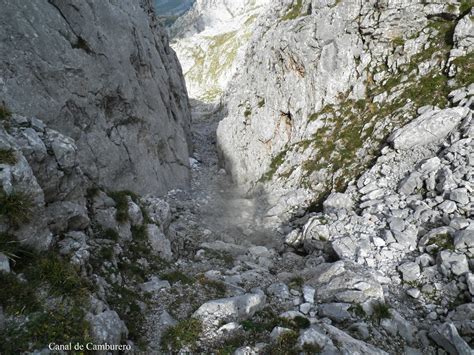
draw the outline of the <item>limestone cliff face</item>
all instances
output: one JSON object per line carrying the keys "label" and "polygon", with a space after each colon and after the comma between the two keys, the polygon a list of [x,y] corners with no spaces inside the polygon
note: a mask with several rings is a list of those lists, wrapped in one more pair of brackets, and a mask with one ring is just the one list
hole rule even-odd
{"label": "limestone cliff face", "polygon": [[310,205],[332,190],[341,190],[369,164],[391,131],[416,117],[417,109],[429,104],[442,108],[448,105],[447,94],[458,87],[471,83],[469,63],[472,59],[472,14],[464,2],[414,1],[278,0],[268,6],[253,35],[245,56],[246,60],[223,98],[225,103],[224,118],[217,132],[219,146],[225,166],[237,182],[254,191],[261,188],[277,198],[270,204],[282,207],[274,210],[275,215],[296,206]]}
{"label": "limestone cliff face", "polygon": [[172,38],[172,45],[176,52],[183,67],[190,96],[205,101],[215,101],[219,99],[231,79],[243,62],[246,49],[259,18],[270,0],[197,0],[189,11],[175,22],[170,30]]}
{"label": "limestone cliff face", "polygon": [[189,180],[188,151],[190,114],[188,101],[180,66],[173,50],[169,47],[166,32],[158,25],[149,0],[135,1],[66,1],[46,0],[21,2],[7,0],[2,2],[0,41],[0,97],[11,111],[28,116],[36,116],[54,129],[73,138],[77,143],[79,160],[87,177],[97,183],[111,189],[128,189],[140,193],[162,193],[173,187],[185,185]]}

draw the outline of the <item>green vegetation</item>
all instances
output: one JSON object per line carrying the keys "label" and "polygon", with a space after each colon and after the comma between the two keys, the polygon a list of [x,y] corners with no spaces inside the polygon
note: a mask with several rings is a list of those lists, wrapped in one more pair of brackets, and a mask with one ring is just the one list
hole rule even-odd
{"label": "green vegetation", "polygon": [[245,109],[244,114],[245,118],[247,118],[251,116],[252,114],[252,112],[251,107],[250,109],[249,107]]}
{"label": "green vegetation", "polygon": [[0,121],[4,121],[8,120],[11,116],[12,114],[10,110],[3,104],[1,104],[0,107]]}
{"label": "green vegetation", "polygon": [[289,282],[289,287],[292,288],[301,288],[304,284],[304,279],[302,277],[298,276],[297,277],[293,277]]}
{"label": "green vegetation", "polygon": [[301,16],[302,11],[303,1],[301,0],[294,0],[292,5],[291,6],[288,10],[286,14],[282,19],[283,21],[292,20],[293,20]]}
{"label": "green vegetation", "polygon": [[[383,82],[375,84],[371,78],[378,72],[391,70],[387,68],[378,68],[372,73],[368,73],[367,85],[368,89],[366,98],[358,101],[347,99],[348,93],[340,96],[341,104],[336,105],[327,105],[317,112],[308,115],[308,121],[322,120],[325,125],[307,139],[287,147],[274,157],[267,172],[260,178],[261,182],[268,181],[274,178],[276,173],[288,155],[296,151],[310,149],[312,158],[302,163],[303,173],[300,184],[310,189],[321,188],[314,184],[314,173],[323,172],[331,179],[326,182],[328,186],[323,190],[319,190],[314,205],[331,190],[342,191],[346,188],[348,182],[356,178],[373,162],[382,144],[395,127],[404,125],[415,115],[418,108],[425,105],[432,105],[444,108],[449,104],[447,97],[450,91],[461,86],[465,86],[474,81],[474,53],[455,59],[453,63],[458,67],[454,86],[448,85],[448,77],[440,73],[438,68],[420,76],[420,66],[428,61],[437,61],[440,66],[444,64],[453,43],[454,22],[437,18],[430,20],[428,27],[437,35],[430,43],[430,46],[412,57],[410,62],[401,67],[399,72],[393,74]],[[380,103],[373,99],[381,94],[388,94],[390,99]],[[394,44],[402,45],[403,39],[395,37]],[[282,177],[291,174],[291,170],[277,173]],[[381,125],[381,121],[388,123]]]}
{"label": "green vegetation", "polygon": [[166,280],[170,282],[172,284],[180,282],[183,284],[187,284],[189,285],[194,283],[195,281],[194,279],[188,276],[181,272],[176,270],[177,271],[173,271],[160,275],[161,280]]}
{"label": "green vegetation", "polygon": [[258,101],[258,107],[261,108],[265,106],[265,100],[266,99],[262,98]]}
{"label": "green vegetation", "polygon": [[405,42],[406,41],[402,38],[404,37],[397,37],[392,39],[392,43],[397,46],[404,46]]}
{"label": "green vegetation", "polygon": [[148,233],[146,225],[141,225],[139,226],[132,226],[131,228],[132,236],[134,240],[139,240],[143,241],[147,240],[148,236]]}
{"label": "green vegetation", "polygon": [[443,233],[437,235],[430,239],[426,246],[435,245],[437,247],[431,251],[435,254],[436,254],[440,251],[445,250],[449,250],[454,251],[453,237],[448,233]]}
{"label": "green vegetation", "polygon": [[273,345],[272,343],[268,349],[268,354],[285,355],[295,355],[300,354],[297,347],[298,333],[295,331],[289,331],[280,335]]}
{"label": "green vegetation", "polygon": [[173,326],[167,329],[164,333],[161,339],[162,347],[167,350],[172,351],[176,351],[181,349],[186,346],[192,350],[194,350],[198,339],[203,330],[202,321],[192,318],[189,319],[184,320]]}
{"label": "green vegetation", "polygon": [[260,181],[264,182],[265,181],[270,181],[273,177],[278,169],[283,163],[285,160],[287,152],[287,150],[283,150],[274,157],[271,162],[269,171],[266,173],[261,177]]}
{"label": "green vegetation", "polygon": [[209,249],[205,249],[206,256],[211,259],[219,261],[221,261],[223,266],[230,268],[234,265],[234,261],[235,261],[234,257],[229,253],[224,251],[220,251]]}
{"label": "green vegetation", "polygon": [[125,223],[129,220],[128,205],[128,197],[132,198],[132,200],[139,198],[133,192],[129,191],[116,191],[112,192],[109,192],[109,196],[115,201],[117,210],[116,214],[116,218],[117,222],[121,223]]}
{"label": "green vegetation", "polygon": [[207,278],[203,275],[199,275],[198,280],[199,284],[210,291],[215,293],[217,297],[222,298],[226,295],[226,286],[223,282],[216,280],[212,280]]}
{"label": "green vegetation", "polygon": [[0,164],[15,165],[17,162],[17,158],[14,151],[12,150],[10,150],[0,149]]}
{"label": "green vegetation", "polygon": [[378,302],[373,305],[373,309],[372,318],[374,321],[379,322],[379,324],[382,319],[390,319],[392,316],[390,312],[390,308],[387,304],[380,302]]}
{"label": "green vegetation", "polygon": [[0,216],[5,216],[13,227],[18,228],[22,223],[26,223],[30,220],[33,206],[33,203],[29,197],[25,194],[21,192],[14,192],[9,195],[7,195],[4,191],[0,191]]}
{"label": "green vegetation", "polygon": [[102,234],[101,236],[106,239],[112,240],[114,241],[118,241],[119,239],[119,233],[114,229],[106,229]]}
{"label": "green vegetation", "polygon": [[[14,272],[10,273],[0,272],[0,283],[2,287],[0,294],[0,304],[7,315],[11,317],[4,329],[0,330],[0,353],[6,354],[29,351],[47,346],[51,342],[61,343],[91,341],[89,324],[85,319],[85,310],[88,306],[87,296],[92,287],[78,274],[73,266],[53,252],[48,252],[40,254],[19,245],[12,236],[2,235],[0,239],[0,247],[15,255],[11,265]],[[23,274],[21,279],[14,274]]]}
{"label": "green vegetation", "polygon": [[473,6],[473,4],[472,0],[462,0],[459,9],[462,15],[470,11]]}
{"label": "green vegetation", "polygon": [[474,82],[474,53],[472,52],[464,56],[459,57],[453,60],[453,64],[456,66],[457,70],[456,81],[459,86],[467,86]]}
{"label": "green vegetation", "polygon": [[361,318],[365,318],[367,315],[365,311],[362,306],[363,305],[357,304],[353,304],[349,309],[350,313],[351,312],[357,317]]}

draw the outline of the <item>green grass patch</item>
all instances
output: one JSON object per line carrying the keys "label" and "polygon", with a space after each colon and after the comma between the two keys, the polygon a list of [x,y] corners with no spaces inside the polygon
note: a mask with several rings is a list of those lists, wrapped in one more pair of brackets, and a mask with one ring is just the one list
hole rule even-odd
{"label": "green grass patch", "polygon": [[223,298],[226,294],[227,287],[226,286],[223,282],[216,280],[212,280],[207,278],[203,275],[199,275],[198,280],[199,284],[210,291],[214,293],[216,298]]}
{"label": "green grass patch", "polygon": [[32,200],[25,194],[21,192],[14,192],[9,195],[7,195],[4,191],[0,191],[0,215],[5,216],[8,220],[11,226],[18,228],[21,224],[26,223],[31,219],[33,204]]}
{"label": "green grass patch", "polygon": [[271,344],[268,348],[268,353],[278,355],[295,355],[299,354],[299,350],[297,346],[297,341],[299,336],[296,331],[289,331],[284,333],[278,337],[274,344]]}
{"label": "green grass patch", "polygon": [[163,280],[169,281],[172,284],[180,282],[183,284],[192,285],[195,281],[195,280],[180,271],[176,270],[177,271],[172,271],[161,275],[160,278]]}
{"label": "green grass patch", "polygon": [[289,283],[289,287],[295,289],[301,288],[304,284],[304,280],[302,277],[298,276],[290,279]]}
{"label": "green grass patch", "polygon": [[196,348],[196,343],[203,330],[202,322],[198,319],[190,318],[191,319],[184,320],[173,326],[167,329],[164,333],[161,339],[161,343],[163,348],[169,351],[177,351],[181,349],[186,346],[192,350]]}
{"label": "green grass patch", "polygon": [[436,235],[428,241],[427,246],[434,245],[437,247],[433,250],[434,255],[435,254],[436,254],[440,251],[445,250],[449,250],[454,251],[454,246],[453,237],[448,233],[444,233]]}
{"label": "green grass patch", "polygon": [[9,120],[12,114],[10,110],[4,105],[6,104],[0,104],[0,120],[4,121]]}
{"label": "green grass patch", "polygon": [[121,191],[117,191],[109,192],[108,195],[115,201],[117,210],[116,214],[116,218],[117,222],[121,223],[125,223],[129,220],[128,205],[128,196],[134,201],[138,201],[138,196],[133,192],[126,190]]}
{"label": "green grass patch", "polygon": [[284,162],[286,157],[287,151],[288,150],[283,150],[275,156],[272,160],[270,164],[269,171],[268,171],[261,177],[260,181],[264,182],[265,181],[270,181],[273,177],[278,169]]}
{"label": "green grass patch", "polygon": [[387,304],[380,302],[378,302],[373,305],[373,309],[372,318],[375,321],[379,323],[383,319],[389,319],[392,317],[390,312],[390,308]]}
{"label": "green grass patch", "polygon": [[302,12],[303,1],[301,0],[294,0],[293,3],[285,15],[282,19],[283,21],[292,20],[293,20],[301,16]]}
{"label": "green grass patch", "polygon": [[17,162],[18,161],[14,151],[12,150],[10,150],[0,149],[0,164],[15,165]]}

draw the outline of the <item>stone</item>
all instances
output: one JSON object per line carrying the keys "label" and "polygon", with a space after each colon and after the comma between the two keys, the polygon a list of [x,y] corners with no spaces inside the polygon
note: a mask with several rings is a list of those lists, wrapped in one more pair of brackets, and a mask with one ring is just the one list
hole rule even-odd
{"label": "stone", "polygon": [[4,254],[0,252],[0,272],[4,272],[9,273],[10,271],[10,266],[8,257]]}
{"label": "stone", "polygon": [[127,197],[128,201],[128,213],[130,224],[133,226],[139,226],[143,224],[144,219],[140,208],[129,196]]}
{"label": "stone", "polygon": [[467,284],[470,294],[474,296],[474,274],[470,273],[468,273],[466,279]]}
{"label": "stone", "polygon": [[452,252],[447,250],[444,250],[439,253],[438,258],[438,263],[442,272],[448,277],[451,273],[457,276],[461,275],[469,271],[469,267],[467,259],[465,255]]}
{"label": "stone", "polygon": [[421,293],[421,291],[419,289],[415,288],[411,288],[407,290],[407,294],[411,297],[416,299],[420,297]]}
{"label": "stone", "polygon": [[223,322],[240,321],[244,320],[254,315],[255,312],[261,310],[266,305],[266,298],[263,292],[258,293],[248,294],[233,297],[214,300],[209,301],[200,306],[193,316],[194,317],[202,320],[206,324],[210,326],[217,326]]}
{"label": "stone", "polygon": [[165,201],[157,197],[151,195],[147,195],[147,196],[141,199],[143,205],[147,215],[153,223],[163,227],[163,229],[168,228],[172,218],[170,205]]}
{"label": "stone", "polygon": [[450,354],[467,355],[472,355],[473,351],[465,341],[460,337],[456,328],[452,323],[446,322],[441,325],[432,327],[429,333],[430,338],[437,344],[445,350]]}
{"label": "stone", "polygon": [[315,345],[319,347],[322,351],[326,351],[335,347],[331,339],[320,329],[313,326],[301,332],[297,342],[297,343],[301,349],[305,344],[310,345]]}
{"label": "stone", "polygon": [[323,205],[325,213],[333,213],[338,211],[339,210],[351,210],[353,207],[353,203],[352,199],[348,195],[340,193],[332,193],[323,203]]}
{"label": "stone", "polygon": [[450,214],[456,211],[457,207],[456,203],[452,201],[446,200],[437,206],[437,208],[441,211],[445,213]]}
{"label": "stone", "polygon": [[326,303],[328,304],[323,304],[318,307],[318,313],[320,317],[326,317],[338,323],[351,319],[352,317],[349,311],[352,305],[348,303]]}
{"label": "stone", "polygon": [[153,252],[162,258],[166,260],[172,260],[173,254],[171,248],[171,244],[169,240],[165,236],[158,226],[154,224],[149,224],[146,226],[147,230],[147,234],[149,242]]}
{"label": "stone", "polygon": [[474,230],[460,230],[462,231],[457,231],[454,236],[454,246],[455,250],[460,251],[467,254],[468,256],[472,257],[474,254]]}
{"label": "stone", "polygon": [[314,298],[316,290],[312,287],[307,285],[304,285],[303,288],[303,295],[305,302],[312,303],[314,303]]}
{"label": "stone", "polygon": [[311,304],[309,303],[304,303],[300,304],[299,308],[301,313],[306,314],[304,315],[308,314],[311,308]]}
{"label": "stone", "polygon": [[449,198],[453,201],[457,202],[459,204],[464,205],[468,204],[470,200],[469,198],[469,194],[466,188],[459,188],[452,191],[451,192],[449,196]]}
{"label": "stone", "polygon": [[439,141],[445,137],[460,123],[463,118],[467,116],[468,112],[465,108],[456,107],[442,110],[432,110],[426,112],[407,125],[393,133],[388,139],[389,141],[395,149],[400,149],[407,150],[419,145],[425,145],[434,142]]}
{"label": "stone", "polygon": [[268,295],[276,297],[280,299],[288,299],[290,298],[290,294],[288,286],[284,283],[274,283],[267,288],[267,293]]}
{"label": "stone", "polygon": [[398,271],[401,272],[404,281],[408,282],[413,281],[417,281],[420,277],[421,274],[419,265],[417,263],[413,262],[408,262],[398,266]]}
{"label": "stone", "polygon": [[322,327],[327,333],[327,335],[331,338],[333,342],[337,344],[337,348],[344,354],[370,354],[387,355],[386,352],[372,345],[359,340],[355,339],[346,333],[339,329],[331,325],[327,324],[323,324]]}
{"label": "stone", "polygon": [[291,332],[292,331],[291,329],[277,326],[278,327],[273,328],[273,329],[270,334],[270,336],[273,340],[277,340],[279,337],[285,333]]}
{"label": "stone", "polygon": [[91,334],[93,339],[96,344],[121,344],[122,339],[126,339],[128,332],[127,328],[123,322],[115,311],[107,310],[107,311],[100,313],[96,315],[88,314],[86,315],[86,319],[89,321],[91,329]]}
{"label": "stone", "polygon": [[150,293],[156,292],[162,289],[170,288],[171,286],[169,282],[165,280],[160,280],[160,279],[156,277],[152,277],[151,280],[144,283],[140,285],[141,290],[145,292]]}

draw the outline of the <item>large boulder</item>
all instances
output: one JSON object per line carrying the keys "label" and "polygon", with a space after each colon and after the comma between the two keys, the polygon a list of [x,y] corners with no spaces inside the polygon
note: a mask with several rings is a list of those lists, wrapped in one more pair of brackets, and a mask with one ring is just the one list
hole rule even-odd
{"label": "large boulder", "polygon": [[400,129],[395,131],[388,139],[395,149],[407,150],[419,145],[425,145],[430,143],[439,141],[445,137],[461,122],[463,118],[467,116],[469,112],[468,108],[458,107],[441,110],[429,110],[407,125]]}
{"label": "large boulder", "polygon": [[193,317],[201,319],[205,325],[213,326],[234,321],[240,321],[249,318],[257,311],[261,310],[265,306],[266,298],[263,292],[258,293],[246,294],[233,297],[214,300],[205,303],[194,313]]}

